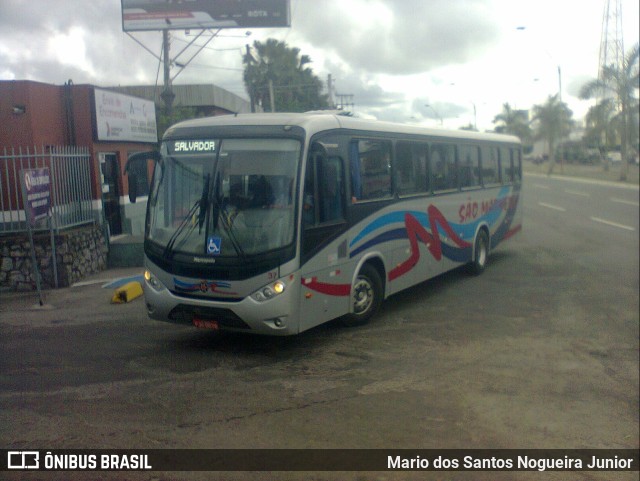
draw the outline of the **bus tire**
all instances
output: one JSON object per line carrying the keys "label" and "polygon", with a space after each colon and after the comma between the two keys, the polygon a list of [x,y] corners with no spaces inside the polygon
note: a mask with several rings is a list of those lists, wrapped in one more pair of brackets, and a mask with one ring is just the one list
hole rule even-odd
{"label": "bus tire", "polygon": [[470,272],[474,275],[479,275],[485,270],[489,256],[489,237],[487,232],[485,229],[481,229],[478,233],[475,240],[473,258],[469,266],[470,268]]}
{"label": "bus tire", "polygon": [[383,287],[379,272],[371,264],[365,264],[360,270],[352,287],[351,298],[353,305],[353,311],[342,319],[344,325],[350,327],[366,324],[375,314],[378,310],[382,302],[383,292]]}

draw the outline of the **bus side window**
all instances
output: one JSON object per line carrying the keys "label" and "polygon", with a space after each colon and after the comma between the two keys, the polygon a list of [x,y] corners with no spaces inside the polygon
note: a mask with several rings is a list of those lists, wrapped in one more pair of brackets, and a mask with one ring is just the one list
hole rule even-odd
{"label": "bus side window", "polygon": [[459,164],[459,169],[460,185],[462,188],[480,186],[480,180],[479,149],[475,146],[468,146],[464,145],[459,148],[460,153]]}
{"label": "bus side window", "polygon": [[398,142],[396,145],[396,187],[400,196],[428,192],[430,191],[427,164],[427,144],[423,144],[414,142]]}
{"label": "bus side window", "polygon": [[344,186],[343,181],[344,175],[341,157],[329,157],[319,154],[314,154],[310,157],[307,167],[304,190],[303,221],[305,227],[313,227],[314,225],[338,222],[344,220]]}
{"label": "bus side window", "polygon": [[452,144],[432,144],[430,151],[430,165],[434,191],[454,190],[458,188],[458,180],[455,156],[455,146]]}
{"label": "bus side window", "polygon": [[353,201],[382,199],[390,197],[392,192],[391,185],[391,142],[383,140],[372,139],[370,140],[352,140],[349,145],[349,158],[351,171],[352,191]]}
{"label": "bus side window", "polygon": [[511,183],[513,180],[513,166],[511,152],[507,147],[500,147],[500,161],[502,172],[502,179],[503,183]]}
{"label": "bus side window", "polygon": [[514,181],[520,182],[522,178],[522,174],[521,153],[519,149],[512,148],[511,151],[511,155],[514,173]]}
{"label": "bus side window", "polygon": [[339,221],[343,219],[343,197],[344,197],[342,160],[338,157],[319,157],[320,162],[317,167],[319,182],[319,191],[320,223]]}
{"label": "bus side window", "polygon": [[482,155],[481,159],[482,167],[482,182],[484,186],[494,185],[500,183],[500,169],[498,148],[493,146],[484,146],[481,153]]}

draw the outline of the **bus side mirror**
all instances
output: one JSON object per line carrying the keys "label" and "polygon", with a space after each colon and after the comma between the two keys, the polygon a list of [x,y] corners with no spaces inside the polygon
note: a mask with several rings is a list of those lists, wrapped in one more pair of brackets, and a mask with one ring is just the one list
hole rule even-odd
{"label": "bus side mirror", "polygon": [[129,181],[129,192],[128,196],[131,203],[135,203],[137,198],[137,184],[138,180],[137,175],[131,172],[128,173]]}
{"label": "bus side mirror", "polygon": [[326,157],[328,156],[328,153],[324,145],[320,142],[316,141],[311,146],[308,152],[318,155]]}
{"label": "bus side mirror", "polygon": [[150,159],[157,163],[161,161],[161,156],[159,152],[155,151],[150,151],[148,152],[141,152],[133,154],[128,158],[125,168],[125,172],[127,173],[129,180],[129,199],[131,203],[135,203],[137,198],[138,182],[138,173],[142,169],[146,169],[147,165],[146,164],[147,160]]}

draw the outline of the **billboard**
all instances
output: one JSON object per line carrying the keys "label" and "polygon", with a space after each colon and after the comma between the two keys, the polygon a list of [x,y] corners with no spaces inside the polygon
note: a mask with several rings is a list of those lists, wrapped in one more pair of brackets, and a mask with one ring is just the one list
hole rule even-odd
{"label": "billboard", "polygon": [[122,8],[122,19],[123,31],[132,31],[178,29],[239,28],[290,27],[290,17],[289,0],[121,0]]}
{"label": "billboard", "polygon": [[95,88],[94,92],[95,98],[96,125],[97,141],[119,141],[150,142],[154,143],[158,141],[155,108],[154,102],[139,98]]}

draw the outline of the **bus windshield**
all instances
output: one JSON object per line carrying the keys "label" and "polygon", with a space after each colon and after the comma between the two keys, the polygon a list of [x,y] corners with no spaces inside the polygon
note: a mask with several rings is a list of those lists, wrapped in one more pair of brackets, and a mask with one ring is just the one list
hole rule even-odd
{"label": "bus windshield", "polygon": [[148,239],[165,249],[164,258],[170,258],[176,253],[198,256],[244,257],[288,246],[294,239],[295,204],[294,197],[296,177],[300,155],[300,142],[292,139],[221,139],[223,140],[165,141],[161,149],[163,159],[157,166],[149,202]]}

